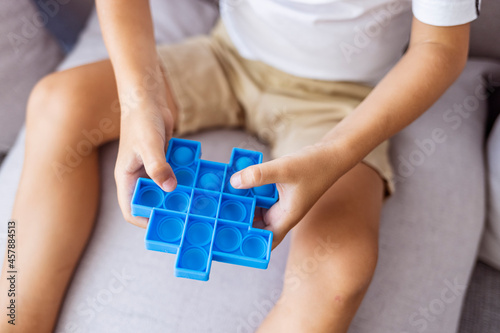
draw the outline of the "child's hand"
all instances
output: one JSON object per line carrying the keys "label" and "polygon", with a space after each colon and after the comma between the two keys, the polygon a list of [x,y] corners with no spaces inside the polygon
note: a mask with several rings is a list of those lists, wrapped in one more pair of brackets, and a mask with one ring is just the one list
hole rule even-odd
{"label": "child's hand", "polygon": [[122,105],[121,132],[119,150],[115,171],[115,178],[117,186],[119,203],[125,219],[132,224],[145,228],[147,224],[147,218],[131,216],[131,200],[137,179],[147,175],[165,191],[172,191],[178,185],[173,171],[165,158],[167,144],[172,135],[174,122],[171,112],[166,106],[165,89],[154,92],[154,96],[149,95],[136,105],[125,111]]}
{"label": "child's hand", "polygon": [[134,1],[124,6],[105,0],[97,0],[96,5],[103,37],[112,63],[118,90],[121,111],[120,144],[115,173],[120,207],[127,222],[146,228],[148,219],[131,216],[131,200],[136,181],[139,177],[149,175],[164,191],[172,191],[176,186],[175,175],[165,159],[166,146],[172,134],[174,122],[172,112],[176,112],[172,97],[166,85],[161,67],[161,61],[158,56],[149,1]]}
{"label": "child's hand", "polygon": [[[342,174],[341,162],[334,153],[330,147],[320,144],[301,149],[295,153],[264,163],[251,166],[234,174],[231,179],[231,185],[235,188],[249,188],[272,183],[276,183],[279,194],[279,201],[263,214],[262,218],[264,228],[273,232],[273,249],[281,242],[285,236],[306,214],[318,200],[333,184]],[[255,217],[259,219],[259,211]]]}

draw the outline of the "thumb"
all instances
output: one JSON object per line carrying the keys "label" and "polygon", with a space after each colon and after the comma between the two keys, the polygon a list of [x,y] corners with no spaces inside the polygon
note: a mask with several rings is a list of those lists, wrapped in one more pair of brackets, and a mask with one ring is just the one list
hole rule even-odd
{"label": "thumb", "polygon": [[279,245],[285,237],[296,224],[302,219],[303,215],[297,210],[295,204],[293,209],[289,209],[288,207],[292,201],[286,199],[284,200],[280,200],[274,204],[271,208],[267,210],[263,217],[263,221],[265,226],[264,229],[271,231],[273,234],[273,240],[272,249]]}
{"label": "thumb", "polygon": [[268,184],[280,182],[282,174],[280,171],[281,163],[280,158],[272,161],[260,164],[253,165],[246,168],[232,175],[230,181],[232,186],[237,189],[246,189],[260,186]]}
{"label": "thumb", "polygon": [[153,181],[165,191],[169,192],[174,190],[177,185],[177,181],[174,172],[166,160],[165,153],[165,146],[164,141],[158,137],[156,138],[150,138],[150,140],[142,146],[141,156],[143,161],[146,172]]}

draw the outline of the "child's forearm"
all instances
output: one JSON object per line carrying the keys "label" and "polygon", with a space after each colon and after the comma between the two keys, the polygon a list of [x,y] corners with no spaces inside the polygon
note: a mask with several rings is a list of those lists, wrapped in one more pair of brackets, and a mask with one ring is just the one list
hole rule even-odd
{"label": "child's forearm", "polygon": [[144,228],[147,224],[147,219],[131,215],[130,203],[137,178],[146,174],[165,191],[173,191],[177,185],[175,176],[172,169],[165,159],[166,146],[173,132],[176,116],[176,106],[171,92],[166,82],[157,51],[150,8],[148,0],[122,1],[96,0],[97,9],[102,30],[113,68],[118,92],[120,115],[120,142],[115,171],[118,199],[123,215],[128,222]]}
{"label": "child's forearm", "polygon": [[467,57],[469,34],[469,25],[465,25],[453,27],[437,27],[426,25],[414,19],[412,38],[409,49],[399,62],[374,89],[368,97],[348,116],[325,136],[321,143],[338,152],[339,147],[343,152],[343,164],[346,171],[356,164],[374,148],[412,122],[428,109],[444,92],[458,76],[463,69]]}
{"label": "child's forearm", "polygon": [[158,59],[156,50],[153,25],[148,0],[132,1],[124,3],[106,0],[97,0],[96,3],[100,24],[106,45],[114,70],[118,87],[119,93],[122,94],[138,87],[144,84],[144,79],[148,74],[148,70],[151,72],[158,63]]}

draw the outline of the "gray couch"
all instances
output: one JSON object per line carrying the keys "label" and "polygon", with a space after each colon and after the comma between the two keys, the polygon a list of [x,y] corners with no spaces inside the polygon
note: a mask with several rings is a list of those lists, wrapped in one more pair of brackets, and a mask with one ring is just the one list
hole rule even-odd
{"label": "gray couch", "polygon": [[[475,58],[470,60],[460,78],[428,112],[392,139],[391,158],[396,170],[396,194],[385,203],[381,225],[380,258],[373,282],[352,325],[350,332],[490,332],[500,332],[499,297],[483,297],[495,293],[500,296],[500,275],[498,271],[482,264],[476,269],[468,292],[464,289],[471,279],[486,217],[486,170],[484,162],[484,134],[488,102],[476,95],[487,93],[490,86],[500,81],[500,56],[499,46],[494,49],[487,47],[489,38],[493,38],[491,27],[483,34],[481,29],[491,24],[500,11],[500,6],[485,0],[483,4],[483,16],[475,24],[479,37],[473,38],[472,55],[489,59]],[[76,273],[63,307],[57,332],[252,332],[275,301],[281,287],[289,243],[288,237],[273,253],[269,269],[257,270],[214,262],[210,281],[206,283],[173,277],[174,256],[144,250],[144,231],[124,222],[118,207],[113,172],[117,144],[113,143],[101,149],[102,200],[94,234]],[[207,32],[216,20],[217,10],[210,1],[158,1],[153,1],[157,40],[161,42],[175,42],[187,36]],[[24,136],[21,132],[0,169],[0,222],[3,230],[9,217],[23,161]],[[241,131],[220,130],[197,134],[189,138],[201,141],[204,158],[227,163],[232,146],[263,148],[256,140]],[[75,49],[58,67],[64,69],[106,57],[96,18],[93,13]],[[438,128],[444,132],[446,139],[436,140],[433,134]],[[467,117],[456,111],[456,105],[467,109]],[[164,16],[168,11],[178,13],[167,20]],[[4,249],[5,233],[1,233],[0,246]]]}

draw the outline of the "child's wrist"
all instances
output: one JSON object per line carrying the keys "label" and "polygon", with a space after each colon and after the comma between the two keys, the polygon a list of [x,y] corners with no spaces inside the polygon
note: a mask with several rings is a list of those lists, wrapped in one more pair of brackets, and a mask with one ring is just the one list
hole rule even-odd
{"label": "child's wrist", "polygon": [[168,108],[165,99],[165,87],[162,85],[147,87],[140,84],[135,84],[128,83],[127,86],[120,87],[118,91],[120,105],[122,113],[128,113],[143,112],[140,110],[155,109],[161,109]]}
{"label": "child's wrist", "polygon": [[333,138],[323,139],[311,147],[310,165],[315,169],[311,171],[315,174],[322,174],[324,183],[330,186],[334,184],[339,178],[353,167],[356,163],[348,141],[343,138]]}
{"label": "child's wrist", "polygon": [[160,61],[157,57],[140,64],[133,64],[125,66],[115,67],[114,68],[119,94],[121,92],[127,92],[139,90],[146,91],[152,91],[164,85],[164,79]]}

